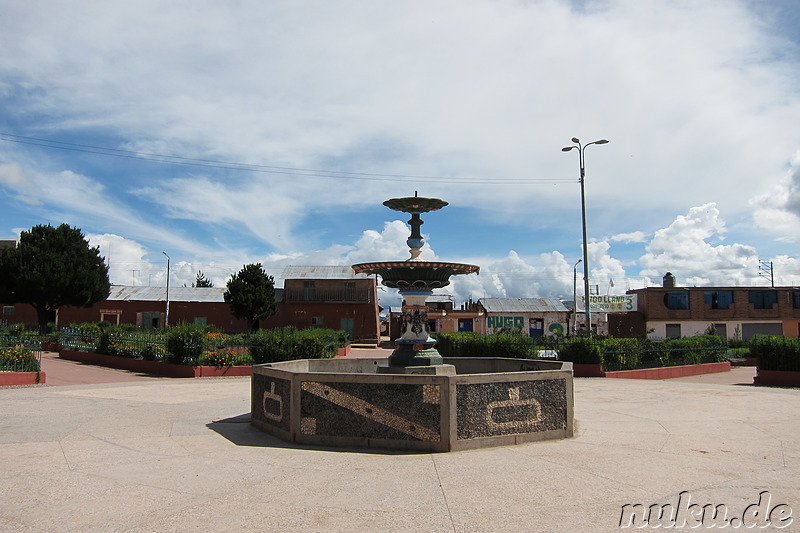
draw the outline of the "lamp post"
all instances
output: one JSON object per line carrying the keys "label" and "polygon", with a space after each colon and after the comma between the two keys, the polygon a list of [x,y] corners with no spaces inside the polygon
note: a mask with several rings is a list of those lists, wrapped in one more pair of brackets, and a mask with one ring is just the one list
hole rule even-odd
{"label": "lamp post", "polygon": [[605,139],[595,141],[582,145],[578,138],[574,137],[570,140],[574,143],[574,145],[562,148],[562,151],[567,152],[577,148],[579,154],[580,174],[581,198],[583,240],[584,285],[585,295],[585,304],[586,326],[587,335],[591,335],[591,319],[590,300],[589,277],[588,249],[585,194],[585,165],[584,152],[587,147],[594,144],[607,144],[609,141]]}
{"label": "lamp post", "polygon": [[170,257],[165,250],[161,252],[167,257],[166,283],[166,307],[165,316],[164,327],[167,328],[169,324],[169,302],[170,304],[169,295],[170,269]]}
{"label": "lamp post", "polygon": [[573,327],[572,334],[575,335],[577,328],[577,265],[582,262],[582,259],[578,259],[573,268]]}

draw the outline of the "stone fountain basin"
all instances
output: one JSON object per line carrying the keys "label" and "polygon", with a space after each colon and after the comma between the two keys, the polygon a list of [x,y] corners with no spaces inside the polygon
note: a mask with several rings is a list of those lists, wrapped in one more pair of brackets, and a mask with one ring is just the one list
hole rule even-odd
{"label": "stone fountain basin", "polygon": [[444,363],[455,366],[456,375],[377,374],[377,367],[386,364],[386,358],[363,359],[299,360],[253,366],[251,396],[252,425],[286,442],[328,447],[373,448],[441,452],[573,437],[573,379],[571,362],[470,357],[465,358],[444,358]]}

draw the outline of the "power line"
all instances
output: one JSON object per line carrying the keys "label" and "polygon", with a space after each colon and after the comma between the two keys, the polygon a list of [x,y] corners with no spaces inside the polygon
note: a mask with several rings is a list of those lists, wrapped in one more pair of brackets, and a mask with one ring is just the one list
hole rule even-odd
{"label": "power line", "polygon": [[24,136],[0,132],[0,140],[45,148],[86,153],[110,157],[125,158],[164,164],[182,165],[261,173],[311,177],[376,181],[399,181],[403,182],[425,180],[429,182],[440,183],[489,182],[493,184],[550,184],[575,183],[575,179],[521,178],[459,177],[372,173],[264,165],[212,160],[145,152],[125,150]]}

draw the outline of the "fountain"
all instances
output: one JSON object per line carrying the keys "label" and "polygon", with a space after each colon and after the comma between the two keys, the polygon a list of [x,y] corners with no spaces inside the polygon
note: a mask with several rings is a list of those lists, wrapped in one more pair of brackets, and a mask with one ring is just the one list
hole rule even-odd
{"label": "fountain", "polygon": [[398,289],[404,300],[401,335],[395,342],[397,347],[388,360],[388,366],[379,366],[379,373],[425,373],[456,374],[453,365],[443,366],[443,359],[434,347],[435,341],[431,336],[428,324],[426,300],[435,289],[449,285],[451,275],[479,273],[479,266],[457,263],[424,261],[419,258],[424,242],[419,229],[423,223],[419,214],[440,209],[449,204],[441,199],[417,197],[416,193],[414,197],[389,199],[383,204],[394,210],[410,213],[412,218],[408,221],[413,231],[407,241],[410,250],[410,258],[406,261],[363,263],[351,266],[356,273],[380,274],[384,286]]}
{"label": "fountain", "polygon": [[421,213],[439,210],[449,204],[441,199],[418,197],[388,199],[384,204],[394,210],[410,213],[411,234],[408,240],[411,256],[404,261],[362,263],[351,266],[355,272],[380,275],[383,285],[398,289],[404,299],[401,335],[395,342],[396,348],[388,358],[285,361],[254,366],[251,389],[252,425],[287,442],[338,447],[383,448],[428,451],[446,451],[570,437],[573,433],[573,383],[571,362],[526,360],[497,357],[441,357],[428,328],[426,300],[434,290],[449,285],[451,275],[479,273],[479,266],[449,262],[426,261],[419,258],[424,241],[420,233]]}

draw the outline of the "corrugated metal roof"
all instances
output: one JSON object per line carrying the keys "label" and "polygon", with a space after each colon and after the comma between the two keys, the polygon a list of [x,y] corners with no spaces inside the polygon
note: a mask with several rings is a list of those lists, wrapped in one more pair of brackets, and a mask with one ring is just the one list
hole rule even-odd
{"label": "corrugated metal roof", "polygon": [[[112,285],[110,294],[108,298],[109,301],[165,301],[166,293],[166,287],[155,287],[133,286]],[[169,298],[171,302],[199,302],[224,303],[224,293],[226,289],[218,288],[170,287]],[[275,288],[275,301],[282,301],[283,289]]]}
{"label": "corrugated metal roof", "polygon": [[515,312],[519,313],[532,312],[567,312],[568,310],[560,300],[551,298],[481,298],[479,302],[487,312]]}
{"label": "corrugated metal roof", "polygon": [[313,279],[317,280],[326,279],[362,279],[368,277],[366,274],[356,274],[354,270],[349,266],[286,266],[281,276],[282,280],[293,279]]}
{"label": "corrugated metal roof", "polygon": [[[112,285],[110,295],[108,300],[135,301],[165,301],[166,295],[166,287],[138,286],[132,286]],[[205,288],[183,287],[170,287],[169,292],[169,297],[170,301],[194,302],[224,302],[224,288]]]}

